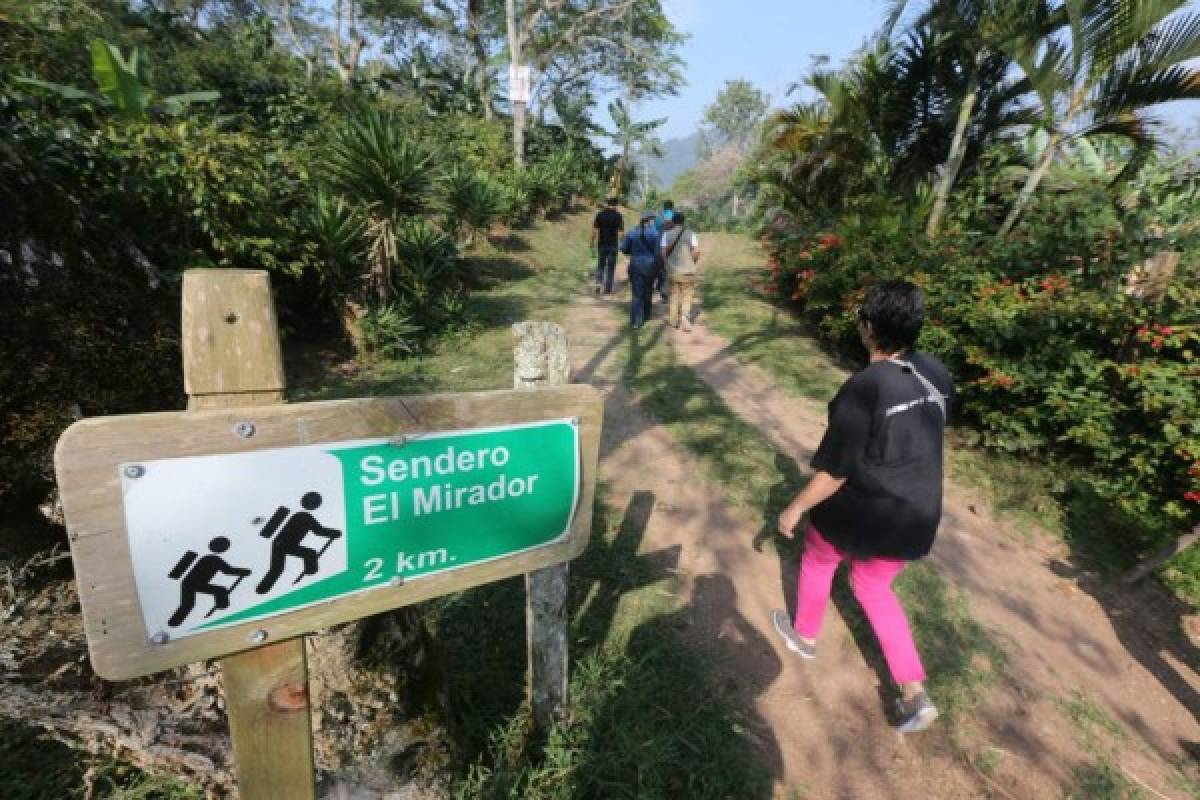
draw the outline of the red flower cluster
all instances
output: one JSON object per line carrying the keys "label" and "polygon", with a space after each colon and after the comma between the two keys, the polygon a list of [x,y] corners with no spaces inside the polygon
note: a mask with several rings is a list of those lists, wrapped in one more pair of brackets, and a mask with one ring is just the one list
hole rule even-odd
{"label": "red flower cluster", "polygon": [[1070,279],[1062,275],[1052,275],[1047,277],[1040,282],[1040,286],[1043,292],[1053,294],[1059,291],[1066,291],[1070,285]]}
{"label": "red flower cluster", "polygon": [[1193,502],[1200,503],[1200,491],[1189,491],[1184,494],[1184,499]]}
{"label": "red flower cluster", "polygon": [[1164,345],[1167,337],[1171,336],[1176,332],[1173,327],[1154,324],[1149,326],[1143,325],[1137,331],[1137,340],[1144,343],[1149,343],[1153,350],[1160,350]]}
{"label": "red flower cluster", "polygon": [[819,246],[823,249],[834,249],[840,247],[842,243],[840,237],[833,233],[823,233],[818,236],[818,240]]}
{"label": "red flower cluster", "polygon": [[1007,390],[1012,388],[1015,384],[1015,379],[1011,376],[1004,373],[993,370],[977,382],[982,384],[994,386],[998,388]]}

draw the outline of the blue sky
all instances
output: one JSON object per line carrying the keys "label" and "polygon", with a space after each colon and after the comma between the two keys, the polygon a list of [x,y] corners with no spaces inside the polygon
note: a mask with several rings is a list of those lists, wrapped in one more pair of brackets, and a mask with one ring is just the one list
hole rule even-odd
{"label": "blue sky", "polygon": [[663,140],[693,134],[705,107],[711,102],[726,80],[743,77],[771,95],[773,104],[784,104],[787,87],[801,78],[814,55],[825,54],[837,62],[855,50],[880,25],[885,7],[883,0],[663,0],[676,28],[692,36],[682,49],[688,83],[678,96],[642,104],[638,116],[669,118],[659,135]]}
{"label": "blue sky", "polygon": [[[800,79],[808,68],[814,55],[827,55],[836,64],[861,45],[880,26],[887,6],[884,0],[662,0],[678,29],[692,36],[681,50],[688,81],[677,96],[644,103],[635,112],[640,119],[668,117],[658,136],[663,139],[688,136],[695,131],[705,108],[714,98],[726,80],[743,77],[771,95],[773,106],[787,103],[786,88]],[[1164,114],[1172,123],[1191,128],[1200,120],[1200,100],[1169,107]]]}

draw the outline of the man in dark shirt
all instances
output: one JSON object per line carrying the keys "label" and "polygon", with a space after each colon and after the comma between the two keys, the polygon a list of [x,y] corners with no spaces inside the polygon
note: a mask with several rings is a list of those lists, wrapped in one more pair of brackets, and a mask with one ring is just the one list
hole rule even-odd
{"label": "man in dark shirt", "polygon": [[773,611],[772,623],[791,651],[812,659],[835,572],[841,560],[849,558],[851,586],[879,640],[892,677],[902,691],[897,729],[906,734],[927,728],[939,714],[924,690],[925,674],[903,610],[891,584],[909,562],[927,555],[932,546],[942,510],[943,431],[955,391],[946,369],[934,357],[912,351],[924,320],[924,297],[920,289],[908,281],[892,280],[871,287],[858,313],[859,331],[871,358],[867,368],[848,379],[830,404],[828,428],[811,462],[815,472],[809,483],[780,515],[778,529],[789,537],[805,512],[810,516],[799,573],[795,624],[784,611]]}
{"label": "man in dark shirt", "polygon": [[617,209],[618,199],[614,197],[607,199],[607,206],[596,214],[589,240],[589,245],[597,256],[596,279],[595,293],[612,293],[618,247],[621,234],[624,230],[624,219]]}

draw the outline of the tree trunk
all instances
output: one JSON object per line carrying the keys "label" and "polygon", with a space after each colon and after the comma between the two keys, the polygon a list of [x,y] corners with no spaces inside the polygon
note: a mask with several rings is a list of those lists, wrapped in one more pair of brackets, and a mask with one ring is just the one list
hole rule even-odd
{"label": "tree trunk", "polygon": [[[522,37],[517,16],[516,0],[505,0],[507,30],[510,54],[510,87],[517,71],[521,65],[522,53]],[[526,103],[514,99],[512,103],[513,115],[513,154],[515,167],[524,166],[524,134],[526,110]]]}
{"label": "tree trunk", "polygon": [[1040,161],[1035,169],[1031,172],[1026,181],[1012,208],[997,234],[997,238],[1004,238],[1009,235],[1050,167],[1062,137],[1057,132],[1050,135]]}
{"label": "tree trunk", "polygon": [[928,238],[933,239],[937,234],[948,203],[948,199],[961,167],[965,154],[965,133],[971,119],[978,95],[979,87],[978,72],[972,71],[968,81],[967,90],[960,107],[955,131],[950,150],[939,180],[934,205],[927,224],[926,233]]}
{"label": "tree trunk", "polygon": [[487,121],[492,119],[494,115],[492,104],[490,77],[488,71],[488,57],[480,29],[480,21],[483,0],[468,0],[467,7],[467,36],[476,61],[477,71],[475,83],[479,101],[482,107],[484,117]]}

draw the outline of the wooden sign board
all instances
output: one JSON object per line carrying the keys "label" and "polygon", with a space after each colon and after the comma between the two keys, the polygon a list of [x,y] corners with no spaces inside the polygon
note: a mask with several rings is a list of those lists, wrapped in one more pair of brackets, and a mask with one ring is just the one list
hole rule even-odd
{"label": "wooden sign board", "polygon": [[85,419],[73,424],[60,439],[55,459],[92,663],[97,674],[110,679],[125,679],[253,648],[412,603],[570,560],[587,547],[602,420],[602,394],[592,387],[571,385],[546,389],[352,400]]}

